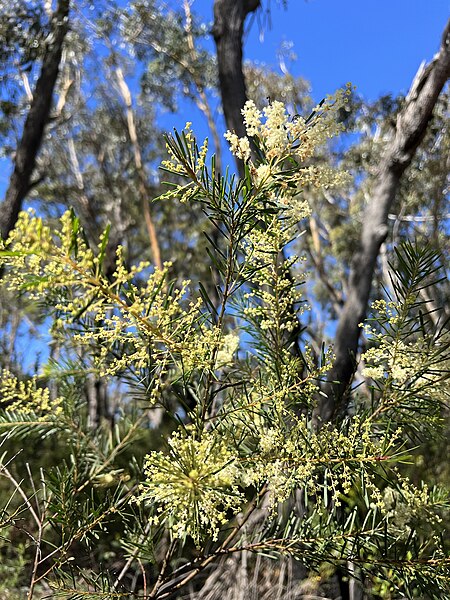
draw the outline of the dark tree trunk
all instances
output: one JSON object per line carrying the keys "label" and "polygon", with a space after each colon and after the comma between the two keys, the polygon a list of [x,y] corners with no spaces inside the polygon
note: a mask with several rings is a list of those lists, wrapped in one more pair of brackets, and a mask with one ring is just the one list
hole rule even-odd
{"label": "dark tree trunk", "polygon": [[[243,38],[244,24],[246,17],[260,6],[260,0],[214,0],[214,24],[212,32],[215,40],[217,53],[218,71],[222,103],[227,129],[233,131],[240,137],[247,136],[241,111],[247,99],[245,80],[243,69]],[[295,355],[300,356],[298,340],[300,333],[300,324],[298,324],[294,331],[288,336],[292,351]],[[244,165],[240,159],[235,159],[240,177],[244,177]],[[281,262],[286,260],[282,251],[279,258]],[[288,272],[288,276],[293,282],[293,277]]]}
{"label": "dark tree trunk", "polygon": [[[245,20],[248,14],[255,11],[260,5],[260,0],[214,0],[214,19],[213,34],[217,50],[218,72],[222,103],[227,128],[235,133],[240,137],[244,137],[246,134],[241,111],[247,99],[245,81],[242,62],[243,58],[243,30]],[[242,176],[243,167],[242,162],[238,160],[238,168]]]}
{"label": "dark tree trunk", "polygon": [[40,74],[36,84],[30,109],[26,118],[21,140],[18,145],[14,162],[14,168],[0,213],[0,234],[5,239],[15,224],[24,199],[32,186],[31,179],[35,165],[38,152],[42,142],[45,127],[49,119],[53,94],[59,70],[64,40],[68,30],[69,0],[59,0],[57,7],[52,17],[51,30],[47,43]]}
{"label": "dark tree trunk", "polygon": [[367,306],[371,290],[373,275],[381,245],[384,241],[388,232],[387,221],[389,212],[394,201],[402,175],[411,162],[416,150],[423,139],[435,105],[439,95],[450,76],[450,20],[446,26],[439,51],[427,66],[421,66],[412,84],[403,108],[397,118],[395,136],[385,149],[378,172],[373,182],[370,202],[365,210],[359,248],[351,263],[348,285],[348,294],[339,321],[334,346],[336,358],[334,365],[329,374],[326,389],[326,398],[322,397],[319,409],[320,419],[324,422],[332,420],[336,413],[345,408],[345,399],[354,374],[360,334],[361,329],[359,325],[366,317]]}

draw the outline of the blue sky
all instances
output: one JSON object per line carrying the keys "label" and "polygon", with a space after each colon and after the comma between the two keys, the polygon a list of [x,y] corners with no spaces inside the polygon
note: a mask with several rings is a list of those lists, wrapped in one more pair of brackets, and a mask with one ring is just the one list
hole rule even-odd
{"label": "blue sky", "polygon": [[[450,15],[450,0],[287,0],[285,9],[281,0],[261,0],[262,8],[255,17],[247,19],[244,58],[263,63],[278,70],[277,53],[284,42],[291,43],[298,60],[288,65],[291,74],[305,78],[311,84],[311,94],[316,103],[350,81],[356,87],[356,93],[369,101],[385,94],[406,94],[422,61],[429,62],[438,50],[443,30]],[[187,120],[193,122],[194,130],[200,140],[209,134],[204,117],[191,103],[182,104],[177,114],[163,113],[158,120],[163,130],[182,129]],[[212,24],[214,0],[191,0],[191,9],[204,22]],[[220,131],[224,130],[223,117],[215,109],[214,113]],[[182,0],[165,0],[173,8],[182,6]],[[228,163],[234,164],[225,147],[224,159]],[[215,50],[212,38],[206,43],[210,49]]]}
{"label": "blue sky", "polygon": [[[256,18],[253,24],[245,47],[245,56],[276,66],[276,53],[283,40],[293,42],[298,59],[291,72],[311,81],[313,96],[317,100],[349,81],[356,85],[357,91],[367,99],[373,100],[381,94],[406,92],[413,77],[422,60],[430,60],[439,47],[441,34],[450,15],[450,0],[287,0],[287,9],[283,8],[279,0],[262,0],[263,10],[260,14],[260,21],[264,21],[269,5],[272,24],[270,30],[265,24],[263,36]],[[212,21],[212,0],[193,0],[192,10]]]}

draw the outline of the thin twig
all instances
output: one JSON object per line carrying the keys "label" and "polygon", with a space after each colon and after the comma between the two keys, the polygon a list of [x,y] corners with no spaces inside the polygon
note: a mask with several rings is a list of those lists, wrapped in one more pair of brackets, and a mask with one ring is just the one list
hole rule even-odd
{"label": "thin twig", "polygon": [[126,562],[124,566],[117,577],[113,585],[113,590],[117,589],[120,582],[124,577],[128,571],[131,565],[136,558],[139,551],[139,547],[149,534],[151,526],[150,522],[148,522],[143,533],[141,535],[136,545],[135,549]]}
{"label": "thin twig", "polygon": [[14,486],[23,499],[38,528],[41,526],[41,522],[31,503],[29,499],[23,490],[19,482],[15,479],[6,466],[2,465],[1,470]]}

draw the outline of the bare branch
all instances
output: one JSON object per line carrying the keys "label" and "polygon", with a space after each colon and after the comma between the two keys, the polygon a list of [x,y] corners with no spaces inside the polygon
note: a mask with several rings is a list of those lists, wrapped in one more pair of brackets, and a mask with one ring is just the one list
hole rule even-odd
{"label": "bare branch", "polygon": [[130,139],[133,149],[135,164],[139,183],[138,187],[144,215],[149,237],[153,259],[158,269],[162,270],[163,266],[161,256],[160,248],[157,235],[156,230],[150,210],[150,202],[147,189],[147,179],[142,159],[142,155],[138,139],[134,114],[132,106],[132,99],[130,90],[126,82],[121,68],[117,65],[115,72],[119,90],[126,107],[127,126]]}

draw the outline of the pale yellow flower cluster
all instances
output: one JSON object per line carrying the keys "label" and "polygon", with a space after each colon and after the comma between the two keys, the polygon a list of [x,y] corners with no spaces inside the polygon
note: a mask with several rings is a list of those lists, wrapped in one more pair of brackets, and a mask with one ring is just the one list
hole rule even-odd
{"label": "pale yellow flower cluster", "polygon": [[[8,288],[13,291],[23,289],[27,290],[30,298],[38,300],[45,299],[51,293],[58,289],[75,286],[83,279],[83,273],[87,271],[94,272],[96,268],[96,261],[93,253],[87,246],[82,236],[79,235],[79,222],[69,210],[61,217],[61,229],[54,231],[46,226],[41,218],[35,217],[33,210],[19,213],[18,220],[7,241],[0,241],[0,247],[5,253],[0,259],[2,265],[9,265],[13,267],[8,274],[6,281]],[[80,298],[80,305],[87,299]],[[34,285],[29,285],[32,277]]]}
{"label": "pale yellow flower cluster", "polygon": [[[72,339],[77,343],[88,347],[94,342],[98,343],[95,363],[102,376],[113,375],[132,369],[139,370],[146,367],[149,362],[149,352],[163,364],[184,352],[195,330],[202,299],[186,304],[184,300],[190,282],[184,281],[179,289],[174,289],[170,295],[164,289],[164,284],[170,264],[168,262],[162,271],[157,269],[148,276],[145,284],[138,288],[129,282],[126,290],[133,296],[124,296],[117,288],[112,295],[107,294],[102,304],[98,303],[92,310],[95,327],[73,334]],[[118,356],[114,349],[119,344],[123,344],[126,350]],[[191,355],[193,365],[200,353]]]}
{"label": "pale yellow flower cluster", "polygon": [[61,414],[62,410],[62,398],[51,398],[50,390],[45,387],[38,387],[37,382],[37,376],[27,380],[20,380],[8,370],[2,370],[0,374],[0,400],[6,411],[10,413],[19,413],[19,415],[36,416],[37,420],[45,421]]}
{"label": "pale yellow flower cluster", "polygon": [[252,292],[248,292],[244,295],[245,303],[244,314],[249,320],[258,322],[261,329],[266,330],[272,329],[280,333],[284,330],[291,333],[298,324],[298,316],[306,309],[306,305],[299,305],[302,295],[298,287],[299,281],[292,280],[291,269],[297,262],[297,257],[293,256],[281,263],[280,254],[289,240],[289,231],[277,217],[264,229],[253,229],[243,241],[243,250],[245,254],[245,271],[247,279],[255,284]]}
{"label": "pale yellow flower cluster", "polygon": [[[297,114],[293,119],[288,113],[282,102],[274,101],[260,111],[252,101],[247,101],[242,111],[247,136],[240,138],[233,132],[228,131],[224,136],[230,144],[231,152],[240,159],[247,162],[256,193],[290,208],[297,221],[309,215],[309,209],[305,201],[299,202],[298,196],[306,187],[314,187],[324,189],[345,185],[349,180],[348,173],[317,165],[308,165],[307,162],[326,141],[344,130],[339,118],[339,112],[348,101],[352,87],[349,83],[345,90],[339,90],[314,109],[312,118],[306,120]],[[252,157],[250,138],[258,148],[258,160]]]}
{"label": "pale yellow flower cluster", "polygon": [[213,370],[223,368],[232,364],[236,352],[239,346],[239,336],[235,333],[231,333],[224,335],[218,327],[209,328],[205,326],[199,326],[195,331],[193,330],[189,339],[184,342],[180,348],[180,358],[183,369],[185,373],[189,373],[194,370]]}
{"label": "pale yellow flower cluster", "polygon": [[[369,463],[376,466],[380,460],[387,459],[386,453],[399,440],[394,435],[387,445],[373,435],[369,424],[354,416],[346,431],[323,427],[319,432],[313,430],[307,418],[300,418],[280,405],[282,418],[269,424],[266,419],[271,412],[270,406],[265,417],[261,402],[254,402],[241,404],[240,412],[234,422],[231,412],[220,420],[218,428],[204,432],[197,438],[192,429],[172,434],[167,452],[153,452],[145,458],[145,480],[141,485],[137,500],[157,507],[153,519],[154,525],[164,521],[176,537],[191,536],[198,546],[204,533],[216,539],[222,526],[230,520],[227,511],[235,515],[240,511],[245,498],[243,490],[250,486],[260,488],[266,484],[272,511],[295,490],[306,486],[311,497],[315,499],[319,510],[327,510],[328,502],[324,502],[324,497],[332,500],[335,507],[341,504],[341,495],[347,495]],[[365,475],[364,484],[372,504],[384,509],[384,501],[373,469]],[[241,442],[241,450],[237,449],[233,441],[237,431]],[[231,421],[236,423],[231,436],[229,430]],[[261,417],[247,418],[255,413]]]}
{"label": "pale yellow flower cluster", "polygon": [[[395,333],[399,324],[400,315],[407,307],[400,303],[380,299],[372,303],[372,309],[381,316],[386,325],[381,332],[368,324],[363,326],[366,335],[375,345],[368,349],[361,357],[365,364],[362,374],[366,377],[376,380],[388,380],[398,387],[402,387],[407,381],[414,384],[422,374],[426,374],[429,358],[426,349],[426,340],[420,338],[409,341],[400,338],[401,332]],[[428,384],[432,383],[430,378]]]}
{"label": "pale yellow flower cluster", "polygon": [[153,452],[146,457],[145,466],[145,480],[140,487],[140,494],[135,500],[152,504],[156,503],[158,508],[154,520],[166,519],[175,537],[191,536],[198,546],[205,534],[217,539],[220,527],[228,521],[227,511],[232,511],[235,515],[240,509],[245,498],[238,487],[241,476],[239,464],[234,453],[216,431],[204,432],[199,440],[190,432],[175,432],[168,442],[168,453]]}
{"label": "pale yellow flower cluster", "polygon": [[218,351],[216,359],[216,364],[219,368],[232,365],[235,358],[236,352],[238,351],[240,342],[239,336],[237,332],[231,332],[222,337],[219,351]]}
{"label": "pale yellow flower cluster", "polygon": [[430,525],[433,523],[438,524],[442,522],[442,518],[435,509],[433,494],[425,483],[420,488],[413,484],[407,479],[400,479],[398,489],[388,487],[384,490],[383,499],[387,515],[392,525],[397,531],[397,535],[407,539],[419,521],[424,520]]}
{"label": "pale yellow flower cluster", "polygon": [[[331,428],[323,428],[319,431],[314,431],[307,419],[298,418],[293,413],[285,411],[285,419],[276,426],[265,428],[261,433],[258,449],[253,457],[248,459],[252,466],[248,471],[247,484],[258,485],[268,481],[272,507],[283,501],[296,489],[307,486],[311,495],[317,498],[318,503],[323,503],[322,493],[329,493],[335,506],[340,506],[340,496],[347,494],[355,483],[355,469],[367,463],[375,464],[387,453],[388,447],[371,434],[370,424],[356,417],[352,419],[346,432]],[[374,476],[367,473],[365,484],[371,494],[372,502],[383,507],[382,497]],[[327,481],[321,481],[321,474],[327,470]],[[395,441],[393,437],[391,446]]]}
{"label": "pale yellow flower cluster", "polygon": [[[52,328],[53,335],[64,337],[66,324],[77,324],[85,318],[87,324],[70,334],[71,343],[89,349],[95,347],[94,364],[101,376],[114,376],[125,371],[138,372],[149,365],[149,352],[160,365],[159,376],[164,377],[169,367],[176,370],[217,369],[230,365],[238,345],[237,334],[225,334],[214,326],[206,326],[202,317],[202,298],[190,299],[189,281],[184,281],[178,288],[168,290],[166,283],[171,264],[167,262],[162,270],[155,269],[151,273],[149,262],[142,262],[130,268],[125,266],[122,246],[117,247],[116,269],[109,281],[99,267],[106,240],[103,234],[96,255],[86,244],[77,220],[71,212],[66,212],[61,219],[61,228],[52,231],[30,213],[21,213],[16,228],[3,248],[2,263],[8,267],[7,284],[11,290],[26,290],[30,298],[52,302],[58,314]],[[136,276],[146,279],[144,283],[137,285]]]}
{"label": "pale yellow flower cluster", "polygon": [[389,341],[383,343],[383,347],[373,347],[366,351],[362,356],[367,366],[363,369],[362,374],[366,377],[377,380],[390,378],[400,384],[404,384],[408,379],[412,379],[420,372],[423,367],[425,360],[419,343],[405,343],[398,339],[394,345]]}
{"label": "pale yellow flower cluster", "polygon": [[250,157],[251,153],[249,140],[245,136],[244,138],[240,138],[234,133],[228,131],[224,134],[225,139],[229,142],[231,151],[236,157],[242,160],[247,161]]}

